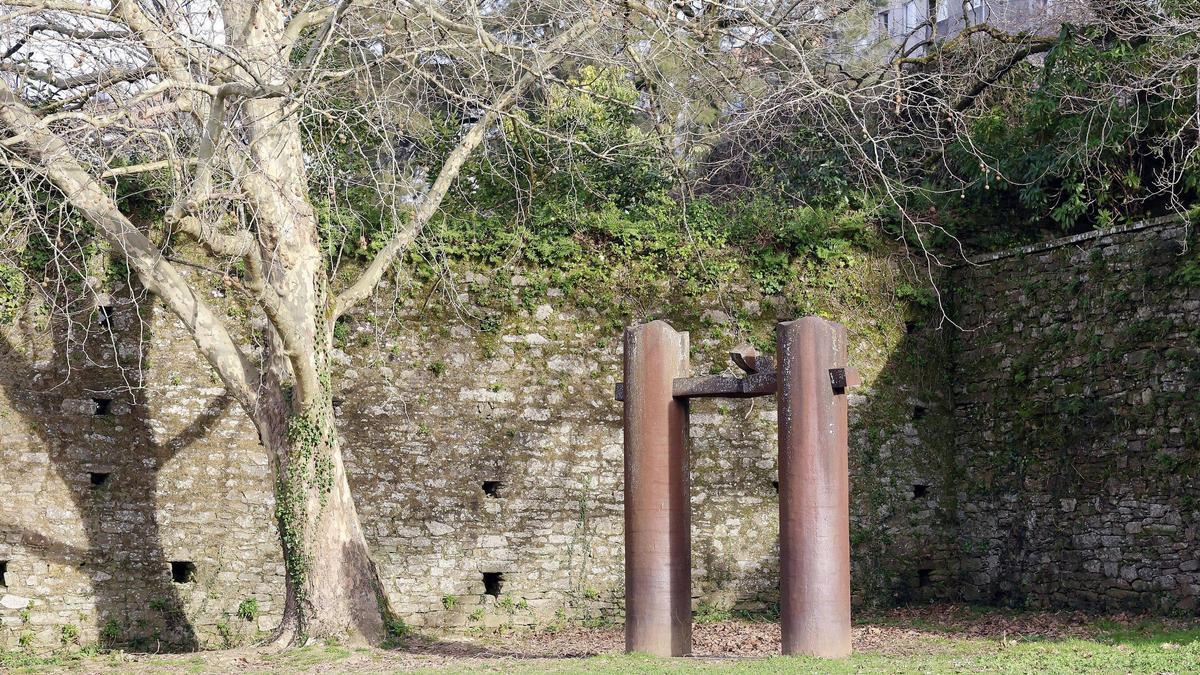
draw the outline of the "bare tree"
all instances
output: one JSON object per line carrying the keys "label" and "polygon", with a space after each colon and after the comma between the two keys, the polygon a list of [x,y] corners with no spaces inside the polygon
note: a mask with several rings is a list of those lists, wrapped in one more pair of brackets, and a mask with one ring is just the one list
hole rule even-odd
{"label": "bare tree", "polygon": [[[334,323],[367,300],[436,213],[473,151],[491,144],[503,147],[503,124],[530,125],[519,110],[547,86],[583,90],[562,73],[583,61],[636,81],[641,97],[628,103],[647,129],[641,148],[594,148],[571,137],[542,130],[552,140],[598,156],[658,149],[689,177],[721,138],[753,150],[798,124],[819,128],[859,162],[863,183],[880,184],[893,195],[906,190],[914,155],[900,150],[915,139],[930,152],[917,161],[936,161],[936,147],[966,123],[980,93],[1054,38],[978,27],[936,50],[930,30],[920,50],[908,47],[888,58],[840,48],[844,37],[873,16],[866,0],[778,2],[504,0],[484,3],[422,0],[355,0],[280,2],[255,0],[0,0],[0,161],[9,193],[22,196],[3,224],[10,259],[33,233],[56,245],[55,266],[78,264],[65,249],[85,238],[81,217],[131,269],[138,282],[179,318],[227,390],[255,424],[276,476],[277,521],[287,572],[287,599],[278,641],[287,645],[310,636],[351,635],[378,640],[387,603],[355,510],[332,420]],[[337,207],[346,182],[362,179],[385,220],[376,251],[363,263],[330,245],[314,199]],[[191,284],[184,267],[228,288],[265,330],[245,331]],[[134,178],[152,180],[167,202],[148,218],[125,209],[118,192]],[[414,139],[449,122],[448,146],[424,147]],[[338,156],[355,156],[367,169],[359,176],[339,164]],[[91,282],[82,295],[104,292]],[[66,317],[77,308],[55,306]]]}

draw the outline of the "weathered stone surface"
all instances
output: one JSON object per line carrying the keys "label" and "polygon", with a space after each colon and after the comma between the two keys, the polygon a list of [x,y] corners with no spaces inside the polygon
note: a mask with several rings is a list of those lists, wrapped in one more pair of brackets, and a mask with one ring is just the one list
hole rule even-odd
{"label": "weathered stone surface", "polygon": [[1186,245],[1195,250],[1196,240],[1181,223],[1162,222],[1072,238],[1032,253],[995,256],[981,267],[962,267],[956,276],[958,320],[972,330],[957,336],[954,393],[957,450],[964,478],[959,490],[959,523],[964,552],[962,587],[965,599],[999,601],[1025,606],[1194,612],[1187,588],[1200,582],[1193,556],[1198,545],[1194,523],[1200,521],[1200,404],[1200,344],[1194,331],[1200,323],[1200,287],[1181,283],[1176,273],[1189,258],[1180,255]]}
{"label": "weathered stone surface", "polygon": [[29,606],[30,599],[10,594],[5,594],[0,597],[0,606],[6,609],[15,610],[23,609]]}
{"label": "weathered stone surface", "polygon": [[[865,380],[850,396],[853,598],[859,605],[934,598],[1056,606],[1195,612],[1200,588],[1197,405],[1200,290],[1172,282],[1184,229],[1168,224],[1078,240],[954,272],[951,311],[968,332],[939,331],[882,292],[865,308],[845,308],[853,364]],[[550,288],[489,342],[451,316],[431,321],[418,302],[400,305],[391,332],[372,332],[371,309],[352,319],[351,341],[335,352],[339,425],[361,518],[394,607],[413,625],[521,625],[567,617],[621,616],[623,596],[621,411],[612,387],[621,377],[620,334]],[[51,341],[13,336],[0,364],[0,495],[0,560],[7,563],[0,609],[0,645],[14,645],[23,633],[55,647],[60,624],[77,624],[83,639],[215,647],[274,627],[283,601],[282,566],[274,528],[271,470],[251,425],[223,392],[176,322],[162,310],[118,305],[113,321],[133,347],[124,371],[112,367],[111,344],[98,345],[93,361],[56,354]],[[774,399],[692,401],[694,602],[708,606],[768,610],[776,600],[777,534]],[[694,375],[735,373],[725,354],[742,340],[713,316],[677,328],[692,331]],[[782,297],[745,300],[743,310],[773,323]],[[175,584],[170,561],[194,564],[192,580]],[[238,605],[253,597],[260,611],[253,620],[238,618]],[[875,261],[877,274],[901,275],[893,261]],[[112,398],[108,414],[96,415],[98,398]],[[484,582],[499,573],[498,589]]]}

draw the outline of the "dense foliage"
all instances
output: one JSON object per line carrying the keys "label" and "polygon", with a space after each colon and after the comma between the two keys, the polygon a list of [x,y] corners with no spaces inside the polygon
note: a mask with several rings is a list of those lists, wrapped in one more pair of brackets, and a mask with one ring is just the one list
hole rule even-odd
{"label": "dense foliage", "polygon": [[728,201],[711,196],[692,197],[661,154],[645,151],[647,140],[633,112],[637,93],[630,82],[616,74],[584,68],[576,84],[595,95],[550,90],[543,103],[504,128],[508,152],[481,155],[440,218],[430,225],[423,248],[413,253],[418,275],[431,279],[442,261],[473,261],[491,269],[519,270],[529,284],[531,298],[548,285],[562,288],[583,305],[604,308],[611,317],[628,316],[630,307],[652,293],[670,302],[685,303],[740,276],[756,283],[764,294],[778,293],[804,272],[805,265],[833,268],[847,264],[858,251],[878,243],[862,210],[850,208],[847,202],[813,205],[792,203],[770,190]]}
{"label": "dense foliage", "polygon": [[[859,171],[849,143],[822,129],[793,120],[788,135],[765,140],[729,139],[746,157],[733,163],[723,147],[683,169],[645,121],[635,80],[626,73],[587,66],[578,68],[564,85],[543,89],[499,130],[483,152],[478,153],[406,262],[418,282],[436,279],[446,265],[470,263],[524,278],[532,297],[552,285],[619,318],[650,292],[669,302],[684,302],[736,281],[754,283],[764,295],[781,293],[799,279],[829,285],[831,276],[814,273],[852,264],[856,256],[888,239],[912,238],[899,209],[939,227],[923,233],[922,246],[948,245],[950,234],[977,248],[988,248],[1184,209],[1200,197],[1200,170],[1187,137],[1197,115],[1196,96],[1181,96],[1177,89],[1197,90],[1196,71],[1176,75],[1173,87],[1139,88],[1163,52],[1198,38],[1188,35],[1137,39],[1114,35],[1103,26],[1065,26],[1042,62],[1024,62],[980,100],[969,127],[926,162],[926,174],[904,177],[915,189],[897,200]],[[446,109],[443,116],[382,128],[357,117],[355,101],[347,97],[304,119],[309,152],[321,154],[311,167],[311,192],[331,268],[351,272],[371,258],[408,215],[411,199],[429,178],[423,168],[447,151],[470,118],[470,111]],[[36,280],[55,264],[77,283],[85,276],[126,276],[129,271],[86,262],[101,252],[86,224],[73,223],[77,261],[53,261],[55,232],[36,232],[0,270],[0,318],[10,318],[28,285],[18,269]],[[140,175],[115,181],[120,203],[144,224],[161,221],[164,176]],[[380,174],[389,174],[396,194],[380,195]],[[62,209],[46,195],[38,209]],[[227,274],[240,275],[240,264],[229,261]],[[913,146],[911,152],[928,158],[930,149]],[[1129,94],[1109,95],[1122,82]]]}
{"label": "dense foliage", "polygon": [[[1066,25],[1042,67],[1026,67],[1015,76],[1009,95],[993,101],[968,134],[947,149],[953,173],[964,180],[958,209],[953,199],[945,200],[950,216],[946,219],[977,231],[1011,229],[1027,222],[1069,232],[1109,225],[1133,217],[1170,211],[1172,191],[1184,202],[1194,202],[1200,190],[1200,165],[1184,156],[1194,147],[1194,141],[1169,142],[1196,117],[1196,99],[1169,88],[1142,91],[1133,82],[1151,68],[1153,52],[1169,47],[1160,41],[1119,39],[1109,36],[1103,26],[1078,27]],[[1177,86],[1196,91],[1196,72],[1181,73]],[[949,176],[938,176],[942,186],[953,192],[954,185]],[[1166,175],[1181,166],[1182,175]],[[1128,85],[1123,95],[1117,81]],[[979,162],[980,154],[992,161]]]}

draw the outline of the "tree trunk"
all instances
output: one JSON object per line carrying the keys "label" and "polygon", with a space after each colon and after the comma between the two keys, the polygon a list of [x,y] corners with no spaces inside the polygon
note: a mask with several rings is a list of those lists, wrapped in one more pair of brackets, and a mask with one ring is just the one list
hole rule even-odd
{"label": "tree trunk", "polygon": [[332,407],[327,400],[306,414],[291,416],[282,439],[273,440],[272,456],[277,458],[276,515],[287,573],[286,598],[283,619],[276,637],[278,643],[292,646],[303,645],[309,638],[333,638],[354,644],[378,644],[386,638],[384,616],[389,613],[378,572],[370,557],[349,486],[333,421]]}
{"label": "tree trunk", "polygon": [[301,645],[310,638],[331,638],[354,643],[378,644],[386,637],[384,615],[390,615],[377,571],[370,558],[349,487],[334,423],[330,359],[333,343],[326,262],[320,248],[317,218],[308,198],[298,118],[281,99],[255,99],[244,103],[249,120],[245,126],[250,159],[256,170],[242,179],[255,215],[261,267],[255,274],[271,330],[264,366],[271,394],[262,396],[254,413],[275,470],[276,516],[287,574],[287,599],[276,643]]}

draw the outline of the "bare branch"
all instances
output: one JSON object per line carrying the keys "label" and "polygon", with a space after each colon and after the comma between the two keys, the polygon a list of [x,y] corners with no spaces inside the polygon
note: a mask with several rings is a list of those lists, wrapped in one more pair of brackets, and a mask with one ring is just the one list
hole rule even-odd
{"label": "bare branch", "polygon": [[436,178],[407,223],[397,231],[377,254],[357,280],[336,297],[331,309],[330,320],[335,320],[371,294],[387,270],[413,241],[430,218],[435,214],[469,156],[484,139],[486,133],[498,120],[501,114],[510,107],[539,79],[537,74],[549,70],[563,58],[561,48],[591,32],[596,27],[596,18],[589,21],[581,21],[554,40],[548,51],[546,59],[521,76],[517,84],[506,92],[489,107],[487,111],[464,135],[447,156]]}

